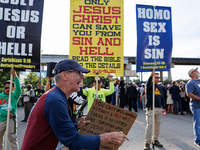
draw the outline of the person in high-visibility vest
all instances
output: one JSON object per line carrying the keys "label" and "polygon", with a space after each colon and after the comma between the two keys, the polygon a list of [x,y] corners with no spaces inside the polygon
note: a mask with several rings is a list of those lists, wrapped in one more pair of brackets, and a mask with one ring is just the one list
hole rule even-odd
{"label": "person in high-visibility vest", "polygon": [[35,94],[37,98],[39,98],[45,93],[44,89],[43,89],[41,84],[40,84],[35,91]]}
{"label": "person in high-visibility vest", "polygon": [[[105,89],[101,88],[102,84],[101,80],[99,78],[98,81],[98,99],[102,101],[106,102],[106,96],[111,95],[113,92],[114,94],[114,89],[113,76],[111,75],[110,74],[108,78],[110,82],[110,89]],[[87,96],[88,98],[88,111],[89,111],[93,103],[96,98],[96,82],[94,82],[94,84],[95,88],[93,88],[83,89],[83,95]]]}

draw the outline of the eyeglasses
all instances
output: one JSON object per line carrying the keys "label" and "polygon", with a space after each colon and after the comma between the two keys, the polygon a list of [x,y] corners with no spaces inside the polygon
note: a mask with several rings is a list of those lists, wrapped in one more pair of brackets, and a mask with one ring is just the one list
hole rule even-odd
{"label": "eyeglasses", "polygon": [[77,72],[78,72],[80,77],[81,76],[84,74],[82,72],[74,70],[69,70],[65,71],[66,73]]}
{"label": "eyeglasses", "polygon": [[5,87],[5,89],[9,89],[11,87]]}
{"label": "eyeglasses", "polygon": [[161,77],[156,77],[154,78],[159,79]]}

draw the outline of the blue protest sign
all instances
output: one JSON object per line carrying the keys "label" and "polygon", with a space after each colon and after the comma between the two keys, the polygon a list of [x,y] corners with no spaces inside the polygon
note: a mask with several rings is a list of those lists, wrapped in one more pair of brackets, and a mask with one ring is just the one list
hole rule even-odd
{"label": "blue protest sign", "polygon": [[169,71],[170,69],[171,64],[172,44],[172,33],[171,12],[171,7],[154,6],[146,5],[136,5],[137,30],[137,56],[136,71],[139,72],[148,72],[153,70],[154,69],[157,71]]}

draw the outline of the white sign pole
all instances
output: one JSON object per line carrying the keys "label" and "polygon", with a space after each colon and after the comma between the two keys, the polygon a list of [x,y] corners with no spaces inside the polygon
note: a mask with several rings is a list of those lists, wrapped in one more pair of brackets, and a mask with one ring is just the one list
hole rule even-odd
{"label": "white sign pole", "polygon": [[96,73],[96,99],[98,99],[98,73]]}
{"label": "white sign pole", "polygon": [[[153,127],[152,131],[153,133],[152,132],[153,138],[153,150],[154,148],[154,135],[155,137],[154,132],[155,128],[154,127],[155,123],[154,118],[155,120],[155,114],[154,110],[155,104],[155,75],[153,75],[153,88],[152,92],[153,98],[152,97],[153,103],[152,105],[154,106],[152,106],[153,112],[153,125],[152,129]],[[154,70],[155,70],[155,69],[154,68]]]}
{"label": "white sign pole", "polygon": [[8,105],[7,118],[6,134],[5,143],[5,150],[7,150],[7,146],[8,136],[9,126],[10,112],[11,99],[12,89],[12,84],[13,76],[14,75],[10,74],[10,83],[9,96]]}
{"label": "white sign pole", "polygon": [[[153,138],[153,150],[154,150],[154,147],[155,143],[154,145],[155,140],[154,142],[155,133],[154,135],[155,131],[154,133],[155,128],[155,73],[156,61],[156,57],[154,60],[154,67],[153,71],[154,69],[153,82],[153,92],[152,90],[153,100],[152,98],[153,102],[153,107],[152,105],[153,111],[153,131],[152,129],[153,134],[152,132]],[[154,11],[155,13],[155,6],[153,6]],[[156,47],[154,44],[154,49],[156,49]],[[154,34],[155,36],[155,33]]]}

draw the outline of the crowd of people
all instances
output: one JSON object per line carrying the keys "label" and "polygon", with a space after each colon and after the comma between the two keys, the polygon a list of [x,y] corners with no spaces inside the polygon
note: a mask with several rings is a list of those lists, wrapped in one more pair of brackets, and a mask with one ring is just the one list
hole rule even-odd
{"label": "crowd of people", "polygon": [[[128,84],[124,83],[124,80],[119,81],[117,80],[114,82],[105,82],[104,85],[100,79],[98,81],[99,82],[98,87],[100,89],[105,89],[110,91],[109,93],[105,95],[105,100],[102,100],[113,105],[123,108],[129,108],[130,111],[132,111],[132,107],[135,111],[136,112],[138,112],[137,109],[143,109],[145,104],[145,98],[146,100],[145,93],[145,85],[143,82],[142,84],[139,82],[131,82]],[[90,86],[90,88],[89,87],[88,85],[84,85],[84,88],[82,89],[86,89],[84,92],[88,90],[88,89],[92,89],[96,92],[95,88],[96,84],[95,83],[96,81],[94,81],[93,86]],[[114,91],[113,89],[114,87]]]}
{"label": "crowd of people", "polygon": [[21,102],[21,104],[24,108],[24,119],[20,121],[22,122],[27,122],[30,112],[32,108],[37,101],[45,92],[45,91],[42,85],[40,83],[37,87],[36,85],[36,88],[30,84],[25,85],[27,86],[21,88],[21,95],[18,103],[18,106],[20,106],[19,102],[20,104]]}
{"label": "crowd of people", "polygon": [[[135,112],[138,112],[138,109],[145,109],[146,105],[146,83],[135,82],[131,82],[128,84],[123,82],[125,81],[123,80],[119,81],[115,81],[114,86],[114,93],[113,93],[108,96],[106,96],[106,102],[118,106],[122,108],[127,108],[131,111],[134,109]],[[187,113],[191,113],[191,111],[189,107],[189,103],[190,99],[187,95],[185,89],[185,82],[182,81],[178,83],[177,81],[172,81],[171,84],[167,84],[164,82],[158,82],[158,86],[159,85],[162,87],[164,96],[165,108],[168,114],[169,113],[173,113],[175,115],[179,115],[177,114],[183,115]],[[100,83],[101,88],[109,89],[109,85],[108,83],[104,84]],[[84,88],[88,89],[88,86],[84,84]]]}
{"label": "crowd of people", "polygon": [[[146,94],[145,83],[136,82],[124,83],[124,80],[119,81],[117,80],[113,83],[112,81],[110,87],[110,82],[107,82],[103,83],[99,78],[98,83],[99,81],[98,87],[100,92],[100,89],[105,89],[110,91],[111,92],[106,93],[105,98],[103,101],[114,105],[122,108],[126,108],[125,107],[131,111],[133,110],[138,113],[138,109],[144,109],[145,111],[146,103]],[[175,81],[172,81],[171,84],[167,84],[167,86],[165,82],[161,83],[161,82],[157,83],[162,86],[164,95],[166,109],[168,113],[172,113],[176,115],[181,114],[179,115],[183,115],[187,112],[191,113],[189,106],[189,103],[190,99],[187,95],[185,91],[185,83],[182,81],[179,83]],[[24,120],[22,120],[22,122],[26,122],[28,118],[30,111],[32,108],[34,104],[42,95],[43,94],[50,89],[49,83],[48,81],[48,86],[46,86],[44,91],[44,87],[40,84],[38,86],[34,87],[30,84],[29,84],[24,88],[22,88],[22,93],[19,101],[24,107],[25,115]],[[81,91],[82,89],[86,89],[88,90],[84,90],[79,94],[78,94],[83,100],[79,103],[71,104],[73,105],[72,109],[76,108],[74,111],[78,109],[76,105],[81,105],[83,101],[87,99],[88,95],[88,91],[92,90],[94,94],[90,94],[90,96],[94,96],[96,93],[96,82],[94,79],[94,83],[89,87],[88,85],[81,85]],[[89,105],[88,110],[89,110],[92,104],[91,101],[88,101]],[[32,101],[32,97],[34,97],[36,101]],[[102,99],[101,98],[100,94],[99,95],[99,99]],[[91,98],[94,100],[96,97]],[[110,89],[111,86],[111,90]]]}
{"label": "crowd of people", "polygon": [[[55,74],[55,86],[51,87],[49,82],[44,91],[42,85],[37,86],[36,89],[29,83],[25,88],[21,89],[18,77],[14,69],[10,69],[10,73],[14,76],[14,82],[8,81],[4,84],[5,92],[0,94],[0,98],[5,100],[0,105],[0,150],[3,149],[3,139],[5,131],[7,119],[8,99],[10,83],[12,84],[11,105],[9,125],[10,128],[14,128],[14,132],[9,133],[8,137],[12,150],[19,149],[16,130],[17,126],[16,119],[17,104],[19,99],[24,107],[24,118],[22,122],[28,122],[26,131],[22,147],[22,149],[36,149],[40,148],[45,149],[58,149],[59,144],[64,149],[98,149],[101,143],[112,142],[121,145],[125,140],[128,140],[127,136],[122,132],[116,132],[108,133],[92,136],[79,134],[78,129],[85,124],[91,122],[83,117],[77,123],[77,113],[76,115],[77,106],[82,104],[87,100],[88,105],[87,109],[89,110],[94,100],[97,98],[103,101],[128,110],[138,112],[139,109],[146,110],[146,118],[145,141],[144,150],[150,149],[150,144],[152,143],[160,147],[164,146],[158,141],[159,129],[161,122],[162,114],[171,113],[175,115],[184,115],[188,112],[193,115],[194,127],[195,143],[199,148],[200,144],[200,136],[199,132],[200,124],[199,116],[200,104],[200,86],[198,78],[200,77],[199,73],[196,68],[189,70],[188,74],[191,79],[188,83],[173,81],[169,84],[159,82],[159,74],[152,71],[147,83],[133,82],[126,84],[124,80],[118,81],[119,80],[113,81],[113,76],[109,75],[108,77],[109,81],[103,84],[99,78],[95,78],[94,83],[89,87],[81,83],[85,76],[82,74],[90,71],[82,66],[74,60],[66,59],[57,63],[57,64],[54,70]],[[152,131],[153,121],[152,117],[153,109],[153,91],[153,77],[155,84],[155,122],[155,132],[154,139],[152,139]],[[41,137],[36,141],[33,139],[37,137]],[[191,100],[191,108],[188,106]],[[97,89],[99,93],[95,93]]]}

